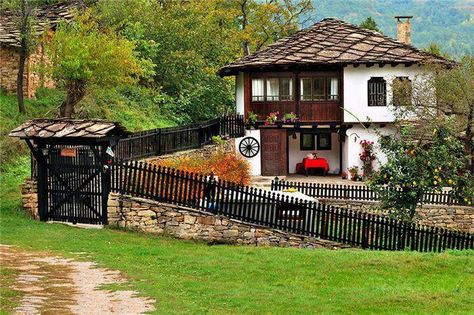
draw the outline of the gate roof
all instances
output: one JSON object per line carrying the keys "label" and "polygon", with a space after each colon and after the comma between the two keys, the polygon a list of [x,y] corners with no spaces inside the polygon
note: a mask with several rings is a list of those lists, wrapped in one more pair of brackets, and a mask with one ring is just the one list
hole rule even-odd
{"label": "gate roof", "polygon": [[90,140],[91,142],[95,142],[113,137],[123,137],[130,133],[121,125],[119,123],[101,120],[84,120],[62,119],[34,119],[26,122],[14,129],[9,134],[10,137],[18,137],[24,139],[41,139],[54,141],[61,139],[65,140],[68,139],[72,141],[74,139]]}

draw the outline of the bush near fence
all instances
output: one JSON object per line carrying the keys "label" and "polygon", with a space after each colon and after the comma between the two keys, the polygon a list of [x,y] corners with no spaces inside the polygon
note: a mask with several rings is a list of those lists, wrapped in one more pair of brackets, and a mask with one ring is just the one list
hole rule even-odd
{"label": "bush near fence", "polygon": [[[112,192],[129,195],[192,208],[263,226],[301,235],[315,237],[370,249],[385,250],[401,250],[408,249],[420,251],[441,251],[449,249],[474,249],[474,236],[468,233],[456,232],[447,229],[430,227],[412,223],[408,223],[373,214],[359,212],[314,202],[303,201],[297,198],[280,195],[276,193],[224,181],[208,183],[202,175],[166,168],[158,168],[147,163],[132,163],[114,162],[111,166],[112,181],[111,186]],[[215,193],[209,198],[203,198],[203,191],[210,186]]]}

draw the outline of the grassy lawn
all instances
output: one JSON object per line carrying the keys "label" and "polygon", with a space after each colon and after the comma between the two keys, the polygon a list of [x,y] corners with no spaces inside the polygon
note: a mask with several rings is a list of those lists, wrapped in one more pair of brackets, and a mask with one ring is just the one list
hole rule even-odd
{"label": "grassy lawn", "polygon": [[110,229],[100,230],[83,230],[55,224],[42,223],[28,219],[19,209],[19,198],[18,185],[28,171],[27,159],[22,159],[3,175],[0,188],[2,192],[0,231],[1,243],[18,245],[23,249],[49,251],[66,256],[97,261],[101,265],[122,271],[140,292],[156,299],[157,313],[377,313],[388,311],[392,313],[474,313],[474,252],[454,252],[439,254],[425,254],[406,252],[376,252],[356,250],[335,251],[221,246],[209,246],[203,243],[178,240]]}

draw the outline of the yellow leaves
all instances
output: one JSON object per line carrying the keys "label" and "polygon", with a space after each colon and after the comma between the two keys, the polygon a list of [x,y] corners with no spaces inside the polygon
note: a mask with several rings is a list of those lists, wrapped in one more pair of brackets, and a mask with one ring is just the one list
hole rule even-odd
{"label": "yellow leaves", "polygon": [[144,72],[143,65],[135,53],[135,44],[119,36],[115,31],[99,25],[89,9],[78,15],[73,23],[60,25],[54,34],[50,42],[46,44],[46,49],[51,61],[51,72],[57,80],[67,82],[79,80],[85,81],[89,85],[95,85],[105,87],[134,83]]}

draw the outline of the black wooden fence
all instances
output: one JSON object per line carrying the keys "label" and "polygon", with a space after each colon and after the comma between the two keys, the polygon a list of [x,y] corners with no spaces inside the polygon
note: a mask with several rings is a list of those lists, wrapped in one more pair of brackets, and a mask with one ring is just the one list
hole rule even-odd
{"label": "black wooden fence", "polygon": [[[300,192],[304,194],[315,198],[328,199],[356,200],[357,201],[378,201],[378,194],[367,186],[361,185],[343,185],[333,184],[311,183],[306,183],[289,181],[274,179],[271,184],[271,189],[278,191],[284,190],[290,188],[295,188]],[[425,194],[423,200],[424,204],[457,205],[465,205],[465,204],[456,199],[450,191],[436,192],[432,191]]]}
{"label": "black wooden fence", "polygon": [[161,128],[134,133],[128,137],[119,141],[115,149],[117,158],[125,160],[130,160],[173,153],[179,151],[197,148],[201,147],[212,142],[212,136],[225,135],[234,138],[244,136],[245,132],[244,125],[244,118],[240,115],[233,115],[214,119],[203,122],[177,127]]}
{"label": "black wooden fence", "polygon": [[[210,120],[178,127],[160,128],[144,131],[136,132],[130,135],[126,138],[120,140],[115,148],[115,155],[117,159],[126,160],[131,160],[163,155],[185,150],[199,148],[212,142],[212,137],[220,135],[224,135],[234,139],[245,135],[245,130],[244,117],[241,115],[231,115]],[[31,178],[36,178],[37,170],[36,160],[31,155]]]}
{"label": "black wooden fence", "polygon": [[134,162],[114,162],[111,167],[111,189],[115,192],[185,206],[218,214],[243,221],[298,234],[330,240],[370,249],[385,250],[401,250],[408,249],[420,251],[442,251],[448,249],[474,249],[474,235],[450,230],[403,222],[382,216],[359,212],[314,202],[305,201],[283,194],[226,182],[209,182],[201,175],[170,169],[136,161]]}

